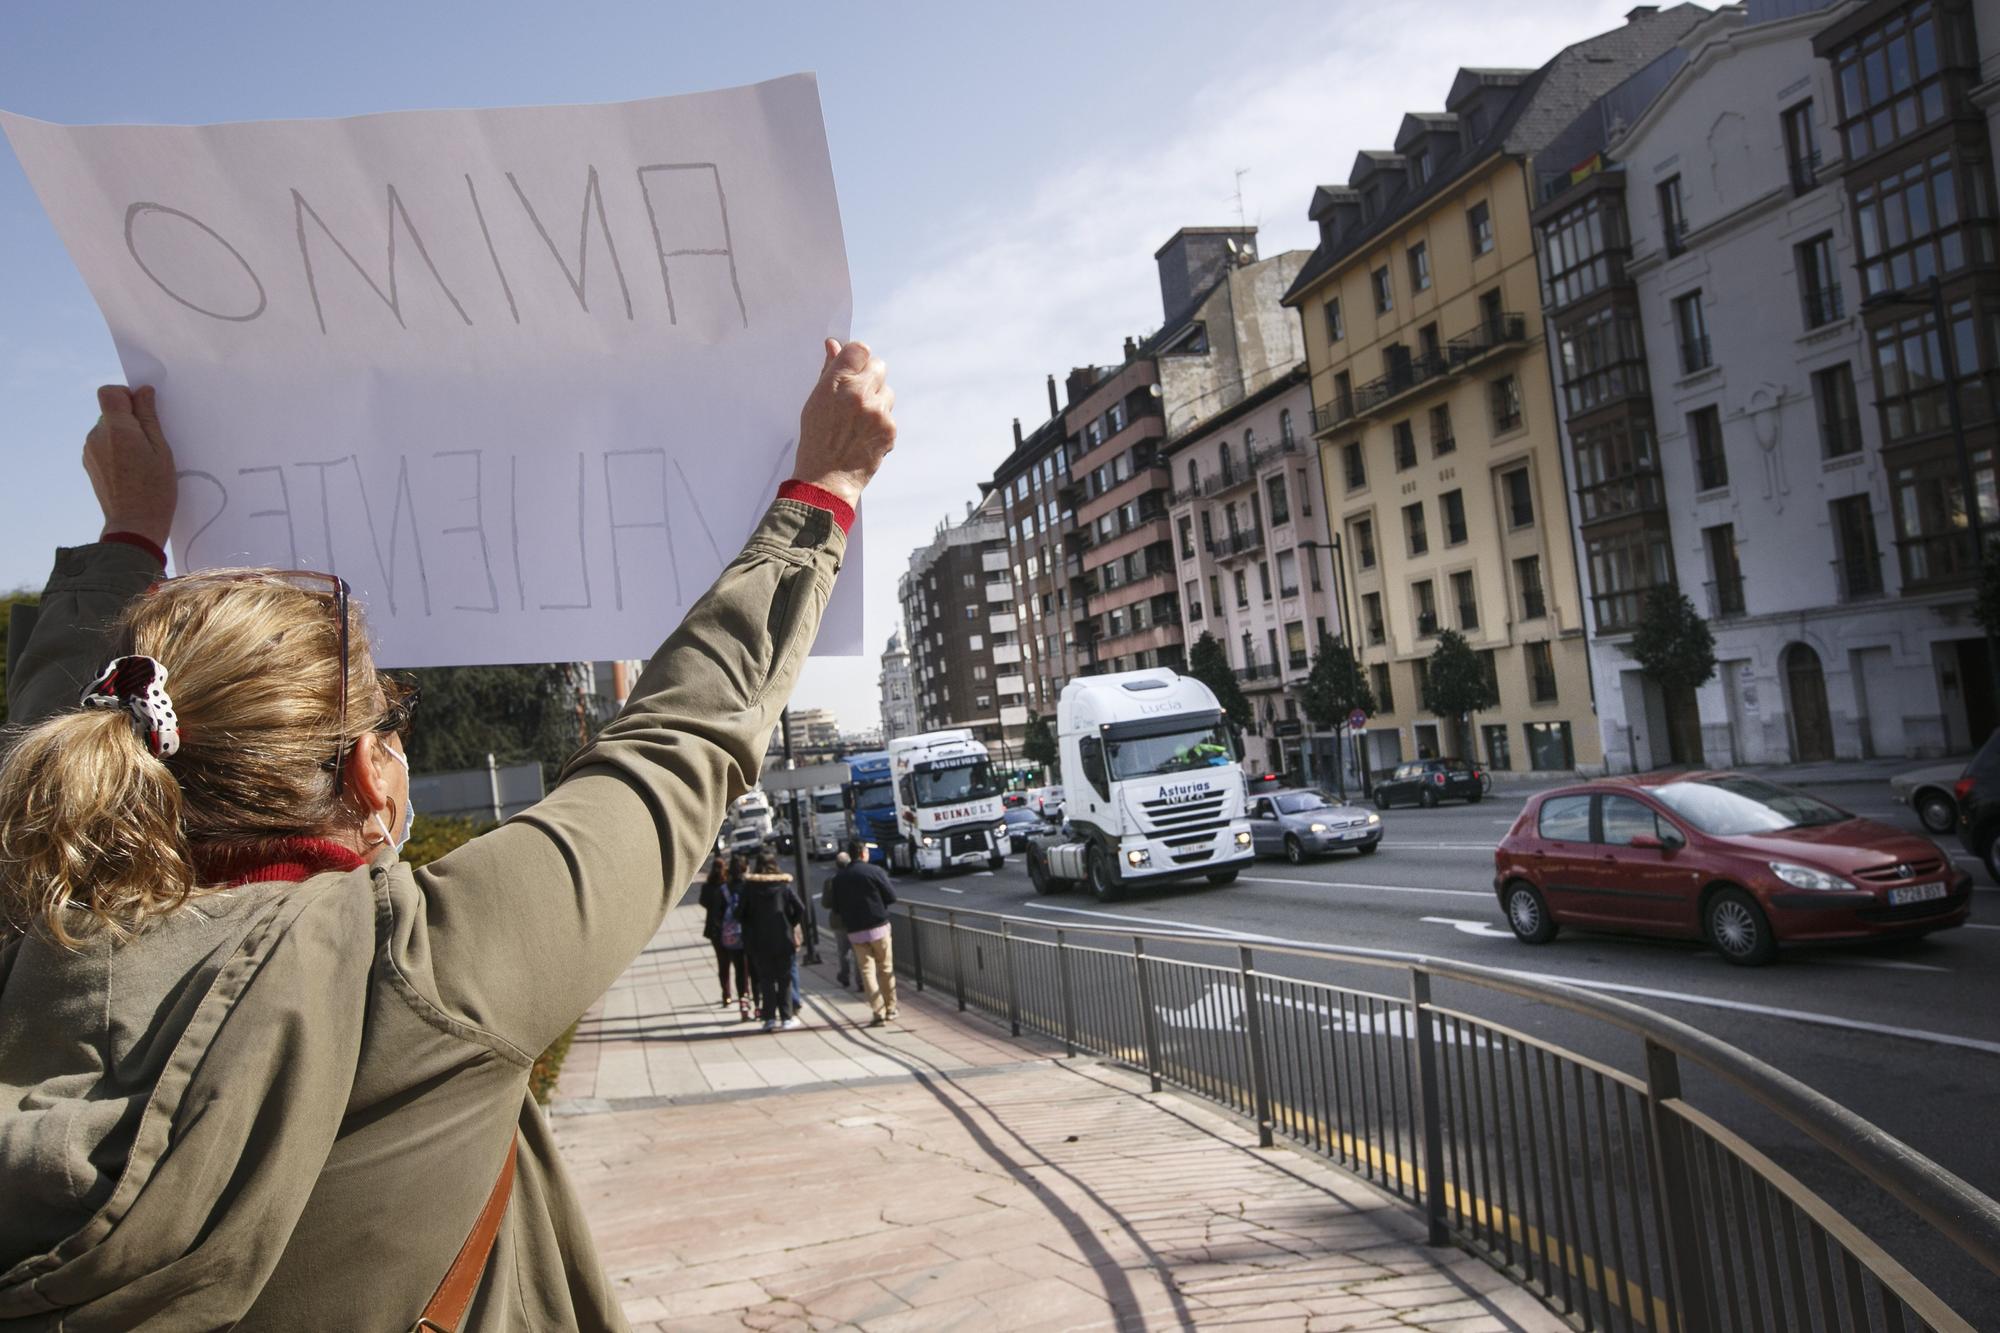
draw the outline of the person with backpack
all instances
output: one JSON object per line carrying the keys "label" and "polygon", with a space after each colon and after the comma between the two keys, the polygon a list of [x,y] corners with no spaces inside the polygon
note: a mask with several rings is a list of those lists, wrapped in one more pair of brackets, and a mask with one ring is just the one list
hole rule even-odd
{"label": "person with backpack", "polygon": [[[725,862],[718,856],[712,860],[700,893],[699,902],[704,911],[704,936],[711,944],[716,956],[721,993],[720,1008],[727,1009],[734,1001],[741,1017],[747,1020],[750,990],[737,907],[737,892],[729,882]],[[733,1002],[731,983],[732,975],[735,981]]]}
{"label": "person with backpack", "polygon": [[739,906],[744,942],[758,996],[758,1010],[766,1031],[791,1030],[804,1026],[796,1014],[796,1002],[792,986],[792,970],[801,941],[805,913],[803,903],[791,886],[791,877],[779,870],[775,858],[767,854],[759,858],[756,868],[743,875]]}
{"label": "person with backpack", "polygon": [[888,908],[898,902],[892,886],[884,870],[865,859],[865,844],[859,838],[848,843],[849,863],[837,872],[827,890],[832,910],[844,931],[853,953],[861,985],[872,1011],[871,1026],[881,1026],[898,1017]]}

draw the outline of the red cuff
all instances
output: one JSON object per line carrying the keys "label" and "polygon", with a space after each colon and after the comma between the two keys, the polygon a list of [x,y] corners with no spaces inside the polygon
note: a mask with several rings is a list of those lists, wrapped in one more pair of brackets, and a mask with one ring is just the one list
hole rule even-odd
{"label": "red cuff", "polygon": [[805,482],[792,480],[781,483],[776,497],[796,501],[828,511],[844,534],[849,532],[856,517],[854,508],[839,497],[824,489]]}
{"label": "red cuff", "polygon": [[138,548],[150,555],[165,569],[167,562],[167,554],[162,547],[150,539],[137,533],[121,531],[103,533],[99,541],[124,543]]}

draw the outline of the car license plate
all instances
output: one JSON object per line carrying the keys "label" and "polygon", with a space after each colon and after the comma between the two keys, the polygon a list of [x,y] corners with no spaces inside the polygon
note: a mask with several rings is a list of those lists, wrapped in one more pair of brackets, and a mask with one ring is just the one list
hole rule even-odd
{"label": "car license plate", "polygon": [[1368,830],[1364,827],[1360,828],[1347,829],[1341,832],[1340,837],[1344,839],[1352,839],[1361,838],[1367,836]]}
{"label": "car license plate", "polygon": [[1932,882],[1916,885],[1889,889],[1888,900],[1890,906],[1898,906],[1941,899],[1947,896],[1947,886],[1942,882]]}

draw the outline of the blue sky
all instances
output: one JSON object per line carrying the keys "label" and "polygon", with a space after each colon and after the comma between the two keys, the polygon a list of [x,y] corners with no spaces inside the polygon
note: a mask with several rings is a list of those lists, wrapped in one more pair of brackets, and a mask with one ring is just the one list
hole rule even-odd
{"label": "blue sky", "polygon": [[[1388,145],[1403,111],[1438,107],[1458,65],[1537,65],[1566,43],[1618,24],[1630,0],[1436,0],[1419,8],[1344,0],[1223,7],[1172,0],[1128,4],[872,5],[598,3],[530,4],[360,0],[313,6],[190,0],[173,4],[11,0],[0,10],[0,108],[63,123],[180,122],[331,116],[400,109],[622,100],[733,85],[806,69],[818,73],[853,278],[856,332],[886,355],[898,393],[902,443],[869,496],[867,639],[878,646],[896,625],[895,576],[943,516],[962,507],[1011,444],[1011,417],[1035,424],[1046,414],[1044,374],[1115,358],[1122,336],[1148,331],[1161,319],[1152,252],[1180,226],[1234,222],[1234,171],[1265,254],[1312,243],[1304,211],[1314,182],[1344,180],[1356,150]],[[95,511],[77,459],[96,384],[120,378],[109,335],[10,153],[0,152],[0,451],[0,587],[40,584],[53,546],[94,536]],[[796,701],[835,709],[847,726],[874,722],[876,662],[814,660]]]}

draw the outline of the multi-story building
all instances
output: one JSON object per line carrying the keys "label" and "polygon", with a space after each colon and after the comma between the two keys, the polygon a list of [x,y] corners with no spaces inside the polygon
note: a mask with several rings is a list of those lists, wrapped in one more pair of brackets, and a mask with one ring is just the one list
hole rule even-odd
{"label": "multi-story building", "polygon": [[[1306,433],[1311,407],[1299,321],[1281,299],[1309,255],[1298,250],[1259,260],[1253,228],[1185,229],[1162,249],[1163,273],[1200,268],[1210,285],[1190,295],[1194,307],[1170,322],[1175,336],[1154,339],[1168,437],[1161,449],[1175,487],[1170,502],[1177,583],[1186,636],[1212,635],[1221,642],[1252,708],[1244,761],[1254,767],[1301,775],[1333,772],[1334,742],[1310,736],[1296,697],[1321,634],[1340,630],[1317,454]],[[1205,246],[1221,255],[1217,268],[1164,261],[1189,246]]]}
{"label": "multi-story building", "polygon": [[823,708],[793,708],[788,710],[794,750],[798,755],[829,756],[838,750],[841,742],[838,721],[832,710]]}
{"label": "multi-story building", "polygon": [[1052,719],[1063,685],[1082,668],[1083,654],[1071,605],[1071,582],[1082,575],[1081,558],[1065,551],[1064,535],[1076,517],[1060,497],[1069,482],[1067,436],[1053,375],[1047,380],[1049,419],[1024,436],[1016,419],[1013,450],[995,471],[993,482],[1006,523],[1009,569],[1016,597],[1014,610],[1028,710]]}
{"label": "multi-story building", "polygon": [[899,581],[899,598],[903,609],[917,731],[968,727],[1005,762],[1018,756],[1028,717],[1002,512],[997,492],[988,491],[961,521],[940,523],[931,543],[911,553],[909,568]]}
{"label": "multi-story building", "polygon": [[[1867,356],[1873,362],[1876,415],[1892,525],[1888,531],[1902,603],[1926,610],[1931,629],[1892,648],[1890,669],[1928,654],[1937,703],[1924,696],[1903,728],[1923,746],[1955,750],[1978,744],[2000,718],[1996,665],[1969,609],[1979,561],[1974,537],[2000,538],[2000,496],[1996,496],[1996,448],[2000,448],[2000,208],[1994,194],[1993,120],[2000,111],[2000,13],[1973,0],[1872,0],[1833,12],[1812,43],[1831,73],[1831,131],[1804,150],[1840,178],[1856,241],[1854,281]],[[1803,688],[1811,688],[1810,663],[1800,661]],[[1863,663],[1858,689],[1872,689]]]}
{"label": "multi-story building", "polygon": [[[1530,221],[1537,157],[1590,103],[1674,46],[1708,11],[1684,5],[1636,8],[1621,28],[1576,44],[1537,70],[1459,70],[1442,112],[1405,115],[1392,149],[1359,153],[1346,186],[1321,187],[1310,212],[1321,228],[1320,245],[1285,299],[1302,313],[1328,510],[1336,517],[1357,620],[1353,636],[1377,697],[1378,714],[1367,726],[1367,760],[1376,770],[1413,754],[1474,754],[1494,769],[1595,770],[1602,762],[1585,638]],[[1458,629],[1485,661],[1500,703],[1474,719],[1476,739],[1422,710],[1422,675],[1440,629]]]}
{"label": "multi-story building", "polygon": [[903,631],[899,628],[892,632],[880,660],[881,666],[878,681],[881,724],[880,739],[885,742],[898,736],[914,734],[919,731],[912,685],[909,653],[905,647]]}

